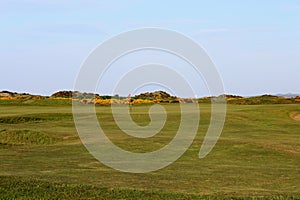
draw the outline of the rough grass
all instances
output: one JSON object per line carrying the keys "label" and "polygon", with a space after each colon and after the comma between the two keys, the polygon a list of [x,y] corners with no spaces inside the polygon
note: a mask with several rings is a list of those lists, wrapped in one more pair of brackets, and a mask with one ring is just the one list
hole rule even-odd
{"label": "rough grass", "polygon": [[68,99],[62,100],[63,99],[58,99],[47,98],[43,99],[24,99],[6,100],[0,100],[0,105],[4,105],[9,106],[9,105],[16,106],[14,105],[31,106],[61,106],[72,105],[72,100]]}
{"label": "rough grass", "polygon": [[111,188],[91,185],[83,184],[76,184],[62,183],[43,181],[36,179],[25,178],[19,177],[0,177],[0,198],[7,199],[97,199],[101,200],[110,199],[137,199],[135,200],[143,199],[156,200],[165,199],[179,199],[183,200],[194,199],[208,199],[208,196],[201,196],[193,194],[174,193],[168,193],[160,191],[142,190],[131,189],[121,188]]}
{"label": "rough grass", "polygon": [[300,198],[285,195],[271,196],[254,196],[244,197],[240,196],[220,195],[212,196],[180,193],[172,192],[174,193],[156,190],[142,190],[123,188],[111,188],[98,186],[87,184],[74,184],[54,182],[50,182],[37,179],[18,177],[2,177],[0,179],[0,198],[3,199],[96,199],[100,200],[115,199],[125,199],[138,200],[142,199],[147,200],[156,200],[167,199],[182,200],[213,199],[232,199],[230,200],[239,199],[272,199],[276,200],[293,199],[298,199]]}
{"label": "rough grass", "polygon": [[[198,153],[210,120],[210,104],[201,104],[201,119],[198,134],[188,151],[177,161],[164,169],[154,172],[143,174],[127,174],[109,168],[100,163],[89,154],[81,143],[75,129],[70,105],[38,105],[9,104],[0,106],[0,118],[13,119],[20,117],[35,117],[41,119],[37,121],[18,121],[18,123],[0,123],[0,199],[10,199],[14,198],[25,199],[169,199],[219,199],[228,198],[237,199],[241,198],[300,199],[300,122],[290,118],[293,114],[300,113],[300,105],[228,105],[227,119],[222,135],[214,149],[206,158],[199,160]],[[96,107],[99,122],[111,140],[121,147],[129,151],[142,152],[149,151],[162,147],[172,139],[177,129],[180,116],[178,112],[178,105],[167,104],[168,119],[162,132],[151,138],[145,140],[133,138],[121,132],[114,122],[109,106]],[[132,114],[135,121],[144,126],[149,121],[148,110],[150,105],[141,105],[132,107]]]}
{"label": "rough grass", "polygon": [[29,117],[31,116],[12,116],[10,117],[1,117],[0,119],[0,123],[15,124],[19,123],[34,122],[41,121],[42,119],[43,118],[33,116]]}
{"label": "rough grass", "polygon": [[56,142],[57,138],[52,137],[48,134],[44,132],[35,131],[29,130],[12,130],[8,131],[5,129],[1,130],[0,131],[0,146],[1,144],[10,145],[26,145],[24,144],[31,145],[39,145],[52,144]]}
{"label": "rough grass", "polygon": [[72,119],[72,114],[68,113],[41,113],[37,115],[21,116],[10,116],[0,117],[0,125],[1,123],[12,124],[24,123],[31,122],[37,122],[55,120],[62,120],[66,118],[68,119]]}

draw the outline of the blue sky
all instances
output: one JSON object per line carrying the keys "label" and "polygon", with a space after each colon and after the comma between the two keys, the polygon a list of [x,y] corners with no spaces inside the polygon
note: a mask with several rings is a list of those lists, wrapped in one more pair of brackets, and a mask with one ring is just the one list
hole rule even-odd
{"label": "blue sky", "polygon": [[9,0],[0,2],[0,30],[1,34],[0,43],[1,74],[0,83],[0,90],[7,90],[48,95],[59,90],[71,90],[78,72],[83,61],[96,46],[102,42],[121,32],[144,27],[158,27],[176,30],[192,38],[205,48],[209,55],[216,65],[223,79],[226,93],[245,95],[288,93],[300,93],[299,81],[300,67],[300,1],[293,0],[235,1],[231,0],[227,1],[163,1],[153,0],[149,1],[139,0],[106,1],[86,0]]}

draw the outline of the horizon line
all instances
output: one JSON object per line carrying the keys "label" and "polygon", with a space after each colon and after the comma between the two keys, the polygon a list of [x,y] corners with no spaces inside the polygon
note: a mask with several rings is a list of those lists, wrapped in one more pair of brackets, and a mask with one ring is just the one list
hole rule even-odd
{"label": "horizon line", "polygon": [[[16,91],[12,91],[5,89],[4,90],[0,90],[0,93],[7,93],[20,94],[36,96],[49,97],[50,97],[54,94],[60,92],[75,92],[91,94],[102,96],[111,96],[111,97],[115,96],[124,97],[129,96],[127,95],[111,94],[101,94],[94,92],[85,92],[70,90],[59,90],[49,95],[33,93]],[[225,92],[224,94],[214,95],[209,95],[197,96],[197,98],[211,97],[215,97],[223,95],[225,95],[240,96],[245,98],[250,97],[255,97],[267,95],[277,96],[280,97],[280,96],[285,97],[289,95],[292,96],[300,96],[300,93],[295,92],[279,93],[273,94],[275,93],[269,93],[251,94],[245,95],[233,93],[227,93]],[[143,92],[139,94],[135,95],[136,96],[144,93],[151,92],[149,93],[154,92],[161,91],[165,92],[167,91],[159,90],[153,90],[155,91],[151,91]],[[194,98],[192,97],[179,97],[182,98]]]}

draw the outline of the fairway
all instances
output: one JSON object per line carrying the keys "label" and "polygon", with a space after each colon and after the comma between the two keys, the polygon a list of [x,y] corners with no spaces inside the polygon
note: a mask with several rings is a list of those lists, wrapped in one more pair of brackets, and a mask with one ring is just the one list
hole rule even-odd
{"label": "fairway", "polygon": [[[261,105],[228,105],[225,125],[220,138],[214,148],[206,158],[199,159],[198,154],[210,121],[210,104],[200,104],[200,123],[197,135],[193,143],[180,159],[167,167],[158,171],[144,174],[123,173],[107,167],[94,158],[85,148],[79,138],[73,120],[71,103],[65,100],[49,102],[41,100],[24,103],[17,103],[1,102],[0,108],[0,198],[16,197],[33,198],[85,198],[108,199],[112,198],[121,199],[185,199],[247,197],[291,197],[300,198],[300,122],[292,117],[300,114],[300,106],[295,104]],[[168,112],[167,121],[161,132],[150,138],[144,139],[132,137],[123,133],[115,122],[109,106],[96,106],[97,115],[101,126],[109,138],[120,147],[126,150],[134,152],[148,152],[161,148],[170,142],[176,133],[179,126],[180,116],[179,104],[162,104]],[[133,105],[131,112],[132,117],[138,125],[147,125],[150,121],[148,113],[150,105]]]}

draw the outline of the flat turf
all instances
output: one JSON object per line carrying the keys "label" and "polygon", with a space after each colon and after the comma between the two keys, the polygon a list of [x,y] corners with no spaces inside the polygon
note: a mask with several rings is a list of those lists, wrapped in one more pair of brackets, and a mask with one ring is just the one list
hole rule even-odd
{"label": "flat turf", "polygon": [[[177,161],[164,169],[154,172],[143,174],[132,174],[120,172],[107,167],[96,160],[89,154],[80,141],[74,125],[71,104],[50,102],[22,102],[18,103],[0,102],[0,198],[23,198],[27,199],[38,198],[69,198],[124,199],[182,199],[248,197],[300,198],[300,121],[293,120],[291,116],[300,113],[300,106],[295,104],[263,105],[228,105],[226,124],[221,137],[212,152],[206,158],[199,160],[198,154],[210,120],[210,104],[201,104],[201,119],[198,134],[188,151]],[[179,109],[177,104],[164,104],[168,114],[168,119],[161,133],[153,137],[144,140],[131,137],[125,134],[116,126],[108,106],[100,106],[96,108],[100,124],[113,142],[124,149],[135,152],[144,152],[151,151],[164,146],[172,139],[177,130],[180,117]],[[149,121],[148,111],[150,105],[138,105],[132,107],[132,117],[139,125],[146,125]]]}

